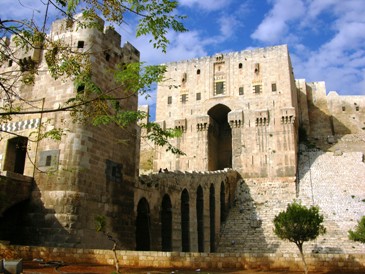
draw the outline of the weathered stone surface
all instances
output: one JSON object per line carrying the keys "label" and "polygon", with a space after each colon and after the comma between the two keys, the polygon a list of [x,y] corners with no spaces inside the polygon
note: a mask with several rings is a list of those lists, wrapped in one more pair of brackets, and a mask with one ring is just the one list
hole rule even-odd
{"label": "weathered stone surface", "polygon": [[[104,235],[95,231],[94,217],[101,214],[107,218],[107,230],[123,242],[126,247],[133,248],[134,239],[133,226],[133,186],[138,173],[136,153],[137,147],[136,130],[134,126],[125,131],[116,126],[94,127],[86,123],[73,123],[69,112],[57,112],[13,117],[11,123],[1,125],[2,130],[7,129],[21,136],[28,137],[31,132],[42,130],[41,121],[46,122],[44,129],[61,128],[66,129],[67,133],[59,142],[48,139],[37,142],[28,142],[23,157],[25,170],[17,172],[34,178],[35,184],[28,203],[10,213],[6,221],[2,221],[0,227],[0,238],[7,237],[14,243],[60,246],[108,247],[110,242]],[[90,53],[93,79],[100,88],[113,91],[115,95],[120,92],[110,70],[116,68],[117,64],[139,61],[139,52],[128,42],[121,48],[121,36],[110,28],[100,31],[96,28],[79,28],[76,23],[71,28],[66,28],[66,20],[57,20],[51,27],[49,38],[55,40],[59,39],[74,48],[78,48],[78,42],[83,41],[84,47],[76,50]],[[56,108],[75,95],[77,91],[71,79],[60,77],[56,80],[51,77],[47,69],[43,51],[40,51],[39,73],[35,75],[34,85],[19,85],[19,94],[23,99],[33,101],[32,105],[36,110]],[[1,170],[14,171],[17,150],[13,135],[1,132],[2,141],[0,148]],[[127,110],[137,110],[137,96],[127,96],[128,98],[120,102],[121,108]],[[17,69],[14,61],[13,67],[1,66],[0,72]],[[9,225],[16,235],[9,236]],[[105,52],[110,53],[110,58],[105,58]],[[15,145],[8,147],[6,143]],[[124,146],[119,140],[124,140]],[[118,221],[113,218],[119,216]]]}

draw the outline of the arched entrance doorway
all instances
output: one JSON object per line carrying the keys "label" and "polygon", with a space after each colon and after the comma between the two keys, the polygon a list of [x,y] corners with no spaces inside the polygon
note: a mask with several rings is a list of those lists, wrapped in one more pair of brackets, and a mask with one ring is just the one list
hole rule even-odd
{"label": "arched entrance doorway", "polygon": [[204,202],[203,191],[201,186],[199,186],[197,190],[196,203],[197,224],[198,240],[198,252],[204,252]]}
{"label": "arched entrance doorway", "polygon": [[139,251],[149,251],[150,249],[150,212],[149,205],[146,199],[142,198],[139,202],[137,208],[136,230],[136,250]]}
{"label": "arched entrance doorway", "polygon": [[162,201],[161,210],[161,239],[162,251],[172,251],[172,207],[171,200],[169,196],[170,195],[165,194]]}
{"label": "arched entrance doorway", "polygon": [[190,250],[190,235],[189,231],[190,227],[189,216],[189,197],[188,190],[184,189],[181,195],[181,230],[182,250],[184,252],[189,252]]}
{"label": "arched entrance doorway", "polygon": [[21,174],[23,174],[24,170],[27,150],[28,138],[19,136],[8,140],[5,160],[4,165],[4,170],[6,170]]}
{"label": "arched entrance doorway", "polygon": [[232,167],[232,134],[231,129],[228,122],[228,114],[231,110],[226,106],[222,104],[218,104],[210,109],[207,114],[213,119],[213,125],[209,128],[208,139],[208,170],[223,170],[221,169]]}

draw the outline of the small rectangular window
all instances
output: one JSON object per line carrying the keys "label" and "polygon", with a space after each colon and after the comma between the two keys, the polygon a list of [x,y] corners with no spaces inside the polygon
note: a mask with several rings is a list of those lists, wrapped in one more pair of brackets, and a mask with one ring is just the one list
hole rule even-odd
{"label": "small rectangular window", "polygon": [[46,161],[45,166],[51,166],[51,165],[52,156],[51,155],[47,155],[46,157]]}
{"label": "small rectangular window", "polygon": [[168,96],[167,100],[168,99],[167,101],[169,101],[166,103],[171,104],[172,104],[172,96]]}
{"label": "small rectangular window", "polygon": [[347,110],[346,109],[343,105],[342,110],[343,111]]}
{"label": "small rectangular window", "polygon": [[181,94],[181,102],[184,103],[187,101],[187,94],[183,94],[182,96]]}
{"label": "small rectangular window", "polygon": [[196,100],[201,100],[201,93],[196,93]]}
{"label": "small rectangular window", "polygon": [[359,106],[356,106],[356,111],[359,111]]}
{"label": "small rectangular window", "polygon": [[112,177],[116,177],[117,173],[117,167],[115,166],[112,167],[112,172],[111,173]]}
{"label": "small rectangular window", "polygon": [[258,94],[261,93],[262,86],[260,85],[254,85],[254,93]]}
{"label": "small rectangular window", "polygon": [[276,92],[277,90],[277,88],[276,83],[272,83],[271,86],[272,88],[272,92]]}
{"label": "small rectangular window", "polygon": [[8,62],[8,67],[11,67],[13,63],[13,60],[11,58]]}
{"label": "small rectangular window", "polygon": [[244,88],[243,87],[239,87],[239,95],[244,95]]}
{"label": "small rectangular window", "polygon": [[78,41],[77,48],[84,48],[84,41]]}
{"label": "small rectangular window", "polygon": [[224,82],[216,82],[215,85],[215,93],[216,95],[223,94],[224,94]]}

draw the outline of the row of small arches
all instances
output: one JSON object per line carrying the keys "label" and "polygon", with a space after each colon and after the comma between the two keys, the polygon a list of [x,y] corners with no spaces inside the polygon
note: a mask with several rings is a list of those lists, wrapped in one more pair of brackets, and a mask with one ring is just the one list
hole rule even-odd
{"label": "row of small arches", "polygon": [[[180,231],[181,235],[180,252],[191,252],[191,243],[190,230],[190,211],[195,209],[190,207],[190,197],[188,189],[184,189],[181,193],[180,200],[180,210],[177,212],[173,212],[178,209],[172,205],[170,195],[165,194],[162,199],[159,215],[161,227],[160,230],[161,244],[161,251],[173,251],[173,241],[172,237],[173,231],[173,220],[173,216],[180,216]],[[156,239],[152,239],[154,235],[151,232],[151,215],[149,203],[145,197],[139,200],[137,207],[136,228],[136,250],[143,251],[147,251],[151,250],[151,242],[156,243]],[[196,227],[198,252],[204,252],[204,244],[205,240],[204,229],[204,193],[203,188],[199,185],[196,191]],[[215,188],[212,183],[209,189],[209,225],[210,235],[209,239],[210,245],[210,252],[215,252],[216,248],[215,229],[216,212],[215,207],[216,203]],[[222,181],[220,193],[220,223],[224,222],[226,214],[225,195],[225,188]]]}

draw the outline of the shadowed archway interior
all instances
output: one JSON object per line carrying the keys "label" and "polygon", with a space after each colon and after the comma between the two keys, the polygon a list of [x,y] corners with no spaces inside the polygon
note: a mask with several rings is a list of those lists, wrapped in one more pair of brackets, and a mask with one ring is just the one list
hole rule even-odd
{"label": "shadowed archway interior", "polygon": [[222,104],[218,104],[210,109],[207,114],[211,117],[211,122],[208,133],[208,170],[222,170],[225,168],[232,168],[232,134],[230,126],[228,122],[228,114],[231,110],[226,106]]}

